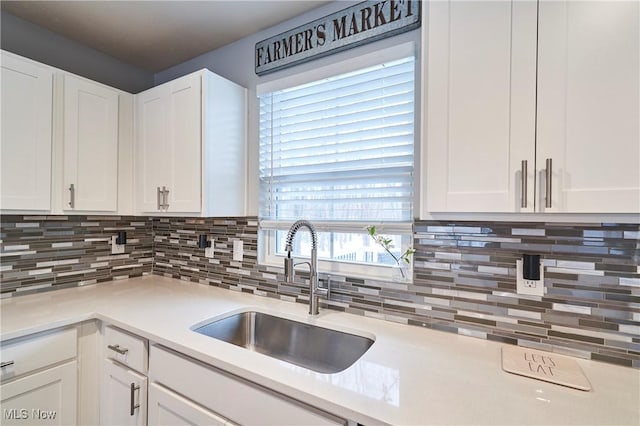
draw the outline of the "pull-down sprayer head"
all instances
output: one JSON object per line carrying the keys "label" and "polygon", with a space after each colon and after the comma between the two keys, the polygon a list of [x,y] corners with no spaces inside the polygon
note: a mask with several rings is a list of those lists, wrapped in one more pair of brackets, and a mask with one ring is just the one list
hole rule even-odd
{"label": "pull-down sprayer head", "polygon": [[302,227],[306,227],[309,231],[311,235],[312,245],[312,262],[310,265],[314,264],[312,269],[315,270],[314,260],[317,248],[317,235],[314,227],[308,220],[297,220],[291,227],[288,232],[286,239],[285,251],[287,252],[287,256],[284,260],[284,265],[285,281],[288,283],[294,283],[295,272],[292,254],[293,241],[298,230]]}

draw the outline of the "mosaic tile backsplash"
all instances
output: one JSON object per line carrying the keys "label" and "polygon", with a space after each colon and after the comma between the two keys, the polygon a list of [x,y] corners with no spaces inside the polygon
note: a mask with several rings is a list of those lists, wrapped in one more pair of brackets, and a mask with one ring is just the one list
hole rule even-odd
{"label": "mosaic tile backsplash", "polygon": [[[145,217],[102,216],[39,216],[3,215],[1,219],[0,236],[0,288],[3,297],[15,294],[22,294],[50,289],[58,289],[150,274],[152,270],[152,221]],[[116,235],[118,231],[127,231],[127,244],[124,254],[111,255],[110,237]]]}
{"label": "mosaic tile backsplash", "polygon": [[[331,301],[320,303],[324,307],[372,317],[633,367],[640,367],[640,224],[572,224],[501,222],[453,222],[415,221],[414,226],[414,278],[412,283],[388,282],[350,277],[334,278]],[[18,216],[10,220],[3,216],[2,233],[2,292],[8,292],[53,281],[53,285],[72,285],[73,280],[98,282],[109,278],[108,269],[116,276],[124,276],[127,265],[139,264],[144,266],[128,268],[130,276],[150,272],[153,259],[153,273],[294,302],[307,303],[308,290],[304,273],[299,274],[296,285],[283,284],[282,268],[257,265],[258,223],[256,217],[230,218],[124,217],[113,220],[120,225],[128,225],[133,233],[142,232],[137,251],[127,245],[128,259],[112,259],[122,264],[92,268],[91,264],[104,264],[109,246],[104,241],[92,251],[92,237],[82,234],[94,232],[94,238],[103,238],[117,226],[105,218],[69,217],[66,229],[62,222]],[[545,265],[545,286],[548,293],[543,297],[516,295],[515,263],[524,253],[541,254]],[[59,260],[80,259],[74,270],[88,268],[87,277],[58,277],[60,268],[70,265],[47,266],[57,248],[52,244],[68,242],[69,234],[55,234],[56,226],[71,232],[83,254],[55,258]],[[209,260],[196,245],[200,233],[214,237],[215,257]],[[233,242],[236,238],[244,242],[244,258],[240,263],[232,260]],[[36,259],[15,252],[49,251]],[[30,243],[20,237],[28,227],[33,227]],[[109,228],[108,232],[86,225],[97,221]],[[29,272],[52,268],[46,278]],[[24,225],[38,222],[44,229]],[[100,278],[91,276],[100,270]]]}
{"label": "mosaic tile backsplash", "polygon": [[[333,283],[330,308],[373,317],[608,362],[640,369],[640,226],[607,224],[579,225],[536,223],[422,222],[414,223],[414,244],[416,249],[413,284],[409,284],[343,277]],[[202,219],[154,218],[154,273],[307,304],[308,289],[302,273],[297,285],[283,285],[282,268],[261,267],[257,262],[257,218]],[[523,253],[541,254],[546,266],[545,283],[548,292],[545,297],[516,295],[515,264]],[[206,259],[196,244],[199,233],[206,233],[215,237],[215,259]],[[242,262],[232,261],[232,242],[236,238],[244,242],[245,256]]]}

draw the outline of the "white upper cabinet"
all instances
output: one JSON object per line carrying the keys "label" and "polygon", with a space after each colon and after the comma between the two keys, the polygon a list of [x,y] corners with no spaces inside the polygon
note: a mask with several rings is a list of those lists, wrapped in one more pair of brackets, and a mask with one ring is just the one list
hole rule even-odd
{"label": "white upper cabinet", "polygon": [[137,95],[136,100],[138,130],[136,151],[137,157],[136,171],[138,192],[138,200],[141,204],[139,210],[143,212],[155,212],[160,211],[190,213],[199,213],[201,209],[201,98],[202,85],[200,73],[187,76],[164,84]]}
{"label": "white upper cabinet", "polygon": [[[573,1],[561,2],[541,1],[539,10],[538,74],[537,165],[541,169],[538,202],[539,210],[553,212],[634,213],[640,210],[640,1]],[[546,200],[546,163],[551,159],[551,200]]]}
{"label": "white upper cabinet", "polygon": [[52,122],[53,88],[53,69],[21,57],[2,51],[1,56],[1,139],[0,150],[1,158],[0,185],[1,203],[0,207],[4,210],[36,210],[47,211],[51,209]]}
{"label": "white upper cabinet", "polygon": [[163,84],[136,95],[136,110],[135,187],[138,213],[181,213],[201,216],[221,216],[244,215],[245,191],[245,144],[246,90],[241,87],[206,70],[202,70]]}
{"label": "white upper cabinet", "polygon": [[[430,211],[495,212],[533,211],[534,172],[536,8],[535,2],[510,1],[452,1],[448,2],[433,2],[429,4],[428,24],[422,28],[428,35],[426,78],[426,120],[424,124],[426,139],[426,178],[427,204]],[[522,184],[523,161],[526,161],[526,185]]]}
{"label": "white upper cabinet", "polygon": [[190,75],[186,77],[169,83],[168,112],[168,139],[166,160],[167,164],[164,176],[169,176],[168,185],[171,189],[165,202],[169,211],[182,212],[201,212],[201,159],[202,103],[201,98],[202,88],[201,75]]}
{"label": "white upper cabinet", "polygon": [[63,169],[65,194],[64,210],[100,211],[117,211],[118,204],[118,92],[100,84],[69,75],[64,75],[64,165]]}
{"label": "white upper cabinet", "polygon": [[[640,211],[639,56],[639,2],[526,1],[462,1],[430,2],[423,27],[425,96],[423,128],[423,181],[422,216],[439,212],[505,212],[631,213]],[[551,180],[547,180],[547,163],[550,167]],[[549,187],[552,197],[546,197]]]}
{"label": "white upper cabinet", "polygon": [[1,50],[2,66],[1,168],[0,208],[3,213],[21,213],[32,212],[62,214],[82,214],[88,212],[131,214],[133,210],[132,194],[133,170],[133,95],[43,64]]}
{"label": "white upper cabinet", "polygon": [[160,186],[164,180],[166,186],[169,181],[168,170],[168,144],[169,140],[167,127],[168,113],[168,87],[160,86],[141,93],[135,96],[136,112],[136,131],[135,146],[136,160],[135,165],[137,210],[144,212],[159,211],[161,203]]}

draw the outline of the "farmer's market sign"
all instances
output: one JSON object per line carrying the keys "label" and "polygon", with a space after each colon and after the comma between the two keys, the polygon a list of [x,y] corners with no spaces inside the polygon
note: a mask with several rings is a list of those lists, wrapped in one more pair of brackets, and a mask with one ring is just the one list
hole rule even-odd
{"label": "farmer's market sign", "polygon": [[420,26],[420,0],[384,0],[382,1],[366,1],[257,43],[255,47],[255,73],[261,75],[356,46],[411,30]]}

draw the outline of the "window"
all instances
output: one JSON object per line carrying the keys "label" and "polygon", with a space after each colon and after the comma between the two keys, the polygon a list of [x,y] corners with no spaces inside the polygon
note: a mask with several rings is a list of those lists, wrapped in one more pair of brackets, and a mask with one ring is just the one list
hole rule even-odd
{"label": "window", "polygon": [[[394,254],[399,255],[411,242],[411,223],[413,215],[414,99],[415,59],[410,56],[289,88],[264,93],[259,96],[260,108],[259,126],[260,156],[259,161],[261,242],[266,258],[276,259],[278,255],[284,255],[284,241],[289,225],[298,219],[309,219],[319,230],[318,257],[331,262],[333,271],[353,272],[353,265],[391,265],[396,262],[366,234],[365,225],[375,225],[394,240]],[[294,251],[296,255],[309,255],[310,239],[305,231],[296,236]]]}

